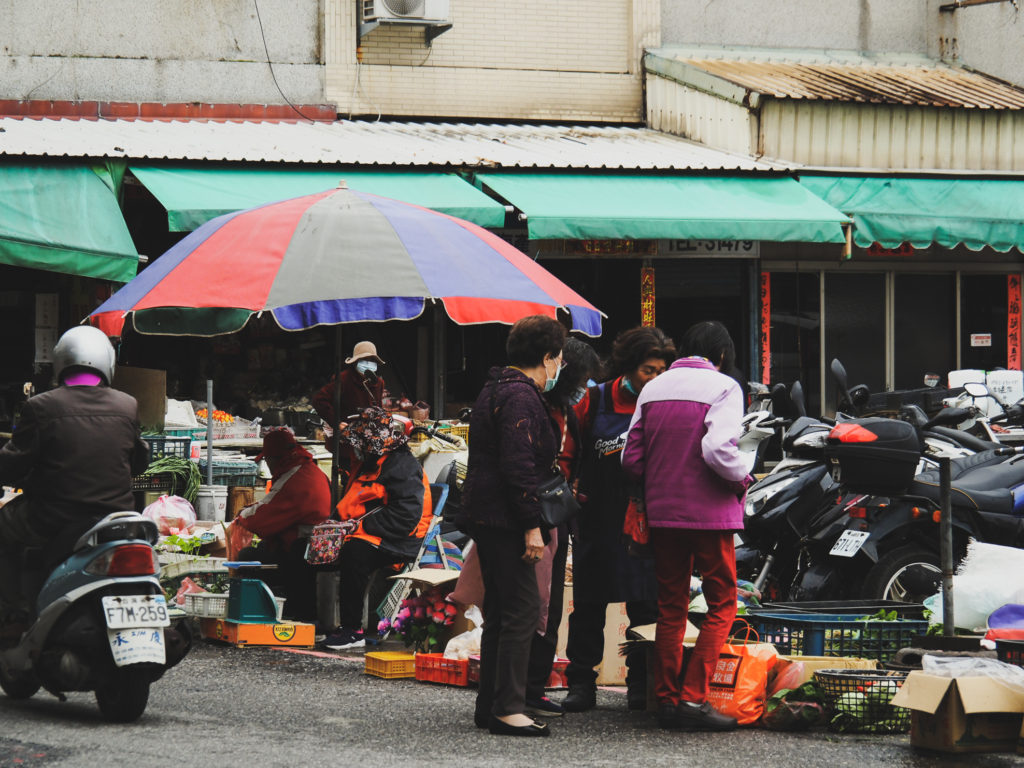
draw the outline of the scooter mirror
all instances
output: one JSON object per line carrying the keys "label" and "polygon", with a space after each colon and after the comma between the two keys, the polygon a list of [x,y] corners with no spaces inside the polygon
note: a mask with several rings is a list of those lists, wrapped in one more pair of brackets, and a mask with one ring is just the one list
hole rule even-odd
{"label": "scooter mirror", "polygon": [[807,414],[804,395],[802,385],[798,380],[792,386],[790,392],[790,397],[798,415],[804,418]]}
{"label": "scooter mirror", "polygon": [[833,376],[843,393],[846,393],[848,382],[847,372],[841,362],[837,359],[833,359],[830,365],[830,369]]}
{"label": "scooter mirror", "polygon": [[972,397],[986,397],[989,393],[987,387],[983,384],[979,382],[969,382],[964,385],[965,392]]}
{"label": "scooter mirror", "polygon": [[792,416],[792,404],[788,393],[784,384],[780,382],[772,386],[770,394],[773,414],[784,418],[788,418]]}

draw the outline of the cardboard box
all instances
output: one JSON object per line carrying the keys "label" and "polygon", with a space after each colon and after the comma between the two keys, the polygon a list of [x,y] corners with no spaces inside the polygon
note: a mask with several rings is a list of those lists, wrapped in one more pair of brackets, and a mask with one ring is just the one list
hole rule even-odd
{"label": "cardboard box", "polygon": [[790,663],[801,663],[803,667],[803,676],[797,686],[814,679],[814,672],[825,669],[863,669],[872,670],[877,668],[879,663],[875,660],[851,657],[811,656],[794,656],[780,655],[779,661],[773,669],[773,675],[781,674]]}
{"label": "cardboard box", "polygon": [[945,752],[1011,752],[1016,749],[1024,717],[1024,696],[994,679],[983,677],[946,678],[928,674],[922,671],[913,671],[890,703],[912,709],[911,743],[914,747]]}
{"label": "cardboard box", "polygon": [[[625,631],[629,624],[625,603],[608,604],[606,615],[604,634],[604,647],[602,661],[597,670],[598,676],[596,681],[598,685],[624,685],[626,675],[625,658],[619,655],[619,644],[625,640]],[[568,617],[573,608],[573,589],[571,584],[566,584],[564,590],[563,613],[559,629],[556,651],[557,657],[565,657],[568,633]]]}
{"label": "cardboard box", "polygon": [[112,387],[135,397],[138,403],[139,420],[144,430],[163,431],[166,408],[166,370],[117,366]]}

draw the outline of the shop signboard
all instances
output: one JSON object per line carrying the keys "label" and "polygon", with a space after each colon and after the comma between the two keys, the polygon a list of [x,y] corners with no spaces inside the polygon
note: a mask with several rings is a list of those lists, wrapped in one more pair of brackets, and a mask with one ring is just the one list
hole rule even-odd
{"label": "shop signboard", "polygon": [[1010,274],[1007,279],[1008,291],[1007,350],[1007,368],[1014,370],[1021,370],[1021,340],[1020,336],[1022,315],[1021,298],[1021,279],[1020,274]]}
{"label": "shop signboard", "polygon": [[659,240],[659,256],[665,257],[688,258],[736,258],[755,259],[759,258],[759,241],[747,240],[676,239]]}

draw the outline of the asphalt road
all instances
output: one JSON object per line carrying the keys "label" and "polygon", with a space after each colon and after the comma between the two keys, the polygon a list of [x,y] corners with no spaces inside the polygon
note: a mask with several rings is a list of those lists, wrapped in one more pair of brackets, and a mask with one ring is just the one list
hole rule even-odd
{"label": "asphalt road", "polygon": [[668,733],[657,728],[651,715],[626,711],[623,691],[601,690],[597,710],[552,720],[552,736],[546,740],[490,736],[472,724],[473,690],[365,676],[360,654],[314,655],[271,649],[237,649],[199,642],[190,656],[153,686],[149,707],[139,722],[126,726],[102,722],[90,694],[73,694],[63,703],[44,693],[21,703],[0,696],[0,768],[31,766],[87,766],[144,768],[301,766],[330,768],[437,765],[468,766],[696,766],[845,767],[971,766],[977,768],[1024,766],[1024,756],[996,755],[937,757],[914,753],[907,737],[836,735],[823,731],[794,735],[754,729],[727,734]]}

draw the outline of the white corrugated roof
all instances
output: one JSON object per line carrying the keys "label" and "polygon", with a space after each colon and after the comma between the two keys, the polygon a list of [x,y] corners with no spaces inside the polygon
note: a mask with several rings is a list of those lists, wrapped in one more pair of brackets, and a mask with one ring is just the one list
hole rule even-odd
{"label": "white corrugated roof", "polygon": [[1,156],[119,158],[134,160],[163,160],[337,164],[368,166],[421,166],[438,167],[691,170],[781,170],[792,166],[755,161],[748,157],[723,152],[675,136],[643,128],[627,127],[340,121],[331,123],[177,120],[125,120],[0,117],[0,152]]}

